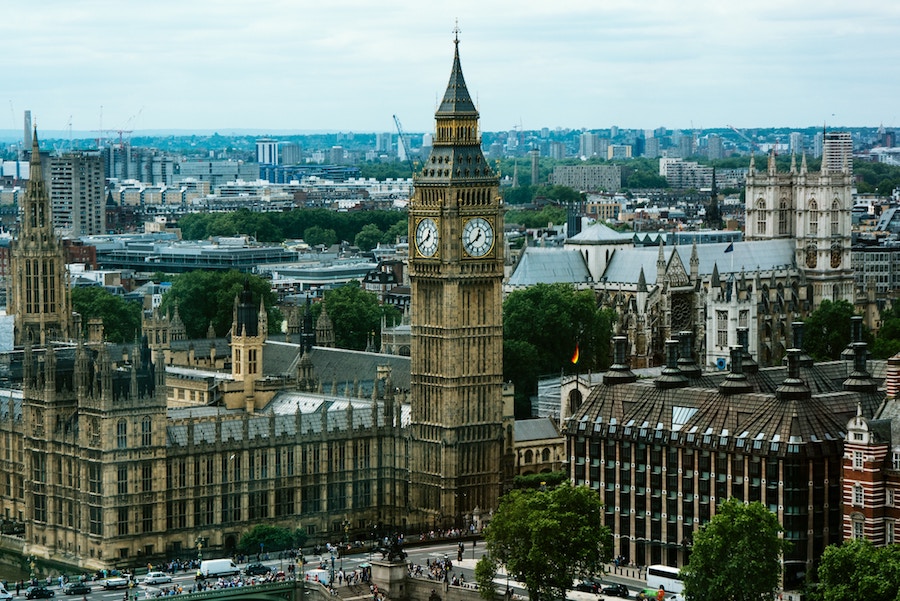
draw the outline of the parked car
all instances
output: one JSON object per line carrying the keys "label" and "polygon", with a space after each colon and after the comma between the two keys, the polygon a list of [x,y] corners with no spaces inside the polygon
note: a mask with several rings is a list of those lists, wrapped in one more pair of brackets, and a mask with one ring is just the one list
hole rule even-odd
{"label": "parked car", "polygon": [[629,598],[630,594],[628,587],[622,584],[614,583],[603,586],[601,592],[606,595],[622,597],[623,598]]}
{"label": "parked car", "polygon": [[85,595],[91,592],[91,587],[86,584],[82,582],[71,582],[65,586],[64,590],[64,594],[69,595]]}
{"label": "parked car", "polygon": [[575,590],[586,592],[596,593],[598,590],[598,584],[588,577],[587,579],[579,580],[575,586]]}
{"label": "parked car", "polygon": [[271,572],[271,569],[267,566],[261,563],[254,563],[248,565],[245,569],[246,574],[249,575],[256,576],[265,575]]}
{"label": "parked car", "polygon": [[106,590],[112,590],[120,588],[124,588],[129,586],[129,579],[122,577],[111,577],[103,582],[103,588]]}
{"label": "parked car", "polygon": [[146,585],[150,585],[164,583],[168,583],[172,582],[172,577],[167,574],[163,572],[157,571],[150,572],[143,578],[142,583]]}
{"label": "parked car", "polygon": [[43,586],[31,586],[26,589],[25,594],[25,599],[41,599],[50,598],[54,597],[54,591],[47,588]]}

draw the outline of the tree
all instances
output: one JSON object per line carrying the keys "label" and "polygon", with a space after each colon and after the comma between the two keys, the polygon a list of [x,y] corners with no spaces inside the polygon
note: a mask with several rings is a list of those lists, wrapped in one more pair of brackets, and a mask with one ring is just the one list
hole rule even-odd
{"label": "tree", "polygon": [[362,229],[354,238],[354,243],[362,252],[367,252],[375,248],[382,239],[384,234],[375,224],[366,224]]}
{"label": "tree", "polygon": [[[504,343],[504,377],[515,384],[517,399],[521,395],[525,399],[536,392],[538,376],[542,374],[557,374],[562,370],[573,372],[605,369],[610,363],[610,341],[616,316],[613,310],[599,308],[592,292],[588,290],[577,291],[569,284],[539,284],[528,288],[511,293],[503,303]],[[578,351],[578,363],[571,363],[577,345]],[[520,399],[517,404],[527,407],[527,403]],[[527,416],[517,412],[518,417]]]}
{"label": "tree", "polygon": [[107,340],[111,342],[126,343],[135,341],[136,337],[140,335],[141,325],[141,304],[134,302],[129,302],[99,286],[77,287],[72,290],[72,302],[73,310],[81,316],[82,333],[87,334],[88,321],[92,318],[102,318],[104,327],[104,334]]}
{"label": "tree", "polygon": [[239,552],[250,554],[271,551],[279,551],[303,546],[307,538],[306,532],[301,527],[295,530],[266,524],[259,524],[241,536],[238,546]]}
{"label": "tree", "polygon": [[811,591],[810,598],[814,601],[855,601],[859,600],[900,601],[900,544],[876,549],[868,539],[851,539],[840,546],[830,545],[824,551],[818,569],[819,584]]}
{"label": "tree", "polygon": [[585,577],[602,573],[604,564],[612,558],[612,537],[608,528],[603,525],[603,505],[597,493],[586,486],[573,486],[567,482],[550,490],[512,490],[501,499],[499,507],[487,528],[485,537],[488,553],[493,560],[505,565],[510,576],[525,584],[532,601],[564,598],[576,577]]}
{"label": "tree", "polygon": [[334,244],[338,241],[336,232],[332,229],[325,229],[318,225],[314,225],[305,229],[303,233],[303,240],[311,246],[325,245],[326,247]]}
{"label": "tree", "polygon": [[475,580],[479,590],[479,595],[484,599],[491,601],[495,600],[496,590],[496,585],[494,581],[497,571],[498,565],[495,559],[487,553],[476,563],[475,570]]}
{"label": "tree", "polygon": [[900,353],[900,311],[900,307],[896,308],[892,308],[883,310],[881,316],[882,322],[872,346],[872,355],[878,359],[886,359]]}
{"label": "tree", "polygon": [[804,333],[804,348],[816,361],[833,360],[838,359],[841,353],[851,341],[851,318],[854,314],[854,307],[845,300],[834,301],[824,300],[816,310],[805,320]]}
{"label": "tree", "polygon": [[782,568],[781,557],[788,550],[790,543],[779,536],[783,529],[775,515],[759,502],[747,504],[733,497],[720,504],[714,517],[695,534],[689,562],[682,570],[685,598],[689,601],[720,599],[731,601],[760,601],[774,598],[779,585]]}
{"label": "tree", "polygon": [[281,327],[282,316],[276,305],[277,299],[268,282],[260,277],[232,270],[230,271],[195,271],[176,276],[170,289],[165,295],[160,310],[164,313],[172,310],[177,301],[179,314],[185,326],[188,338],[204,338],[211,322],[217,335],[225,335],[232,326],[235,299],[243,288],[244,282],[248,281],[256,304],[262,299],[267,311],[269,332],[279,332]]}
{"label": "tree", "polygon": [[[359,350],[365,350],[370,336],[374,337],[376,349],[380,346],[380,338],[382,315],[388,323],[400,320],[401,315],[395,307],[388,305],[379,305],[377,297],[374,293],[362,289],[358,281],[352,281],[343,286],[327,291],[324,298],[324,305],[334,325],[335,345],[341,348]],[[321,310],[320,306],[314,305],[314,319]]]}

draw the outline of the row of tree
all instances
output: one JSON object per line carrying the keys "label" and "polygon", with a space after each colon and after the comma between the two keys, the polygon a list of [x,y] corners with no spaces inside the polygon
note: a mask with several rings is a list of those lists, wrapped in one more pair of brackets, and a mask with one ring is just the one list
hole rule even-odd
{"label": "row of tree", "polygon": [[232,236],[250,233],[257,241],[279,243],[287,239],[302,239],[313,245],[320,244],[330,245],[342,241],[353,242],[367,252],[379,242],[394,243],[397,237],[407,235],[407,218],[403,211],[366,211],[340,212],[323,209],[297,209],[286,212],[252,212],[244,208],[234,212],[214,213],[191,213],[180,218],[178,222],[183,238],[191,240],[207,239],[212,236]]}

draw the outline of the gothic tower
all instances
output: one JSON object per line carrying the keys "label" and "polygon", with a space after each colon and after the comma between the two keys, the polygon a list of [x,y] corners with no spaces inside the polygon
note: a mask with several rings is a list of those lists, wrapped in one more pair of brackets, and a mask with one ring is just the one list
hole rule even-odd
{"label": "gothic tower", "polygon": [[805,298],[811,302],[810,310],[814,310],[824,300],[844,300],[854,304],[853,272],[850,264],[852,192],[853,180],[850,157],[846,156],[840,169],[831,166],[824,161],[819,172],[810,172],[804,155],[799,170],[794,159],[789,172],[778,173],[773,153],[764,172],[757,171],[752,158],[746,184],[746,237],[748,241],[782,238],[793,239],[795,247],[795,263],[805,276],[807,287]]}
{"label": "gothic tower", "polygon": [[14,314],[14,345],[23,346],[27,336],[36,344],[43,346],[52,340],[69,340],[72,336],[72,313],[62,243],[54,232],[52,221],[49,195],[43,175],[37,133],[35,128],[32,143],[29,179],[21,209],[22,220],[19,234],[13,245],[11,255],[11,278],[8,301],[8,313]]}
{"label": "gothic tower", "polygon": [[411,457],[410,462],[412,506],[424,510],[423,519],[444,526],[464,526],[476,508],[486,511],[497,506],[501,486],[502,420],[502,332],[503,222],[498,177],[484,159],[479,131],[479,115],[467,89],[460,64],[457,35],[453,64],[447,90],[435,114],[436,130],[431,154],[414,176],[414,192],[409,205],[409,238],[412,243],[409,266],[412,300],[411,325]]}
{"label": "gothic tower", "polygon": [[253,294],[249,285],[249,281],[245,281],[243,289],[235,299],[231,344],[232,354],[232,375],[235,382],[242,382],[245,404],[252,406],[256,381],[262,377],[263,357],[263,348],[267,335],[267,314],[262,300],[257,308],[253,302]]}

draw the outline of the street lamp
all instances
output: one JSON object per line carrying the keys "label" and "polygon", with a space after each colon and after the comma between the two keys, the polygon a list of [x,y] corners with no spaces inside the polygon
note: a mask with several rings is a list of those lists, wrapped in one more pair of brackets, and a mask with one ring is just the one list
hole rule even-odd
{"label": "street lamp", "polygon": [[197,545],[198,555],[198,562],[202,562],[202,548],[203,546],[204,538],[200,536],[198,536],[195,541],[196,547]]}
{"label": "street lamp", "polygon": [[335,565],[335,558],[333,550],[330,555],[331,563],[331,574],[330,581],[329,583],[332,588],[334,587]]}
{"label": "street lamp", "polygon": [[33,555],[29,556],[30,578],[31,583],[33,583],[35,579],[35,559]]}

